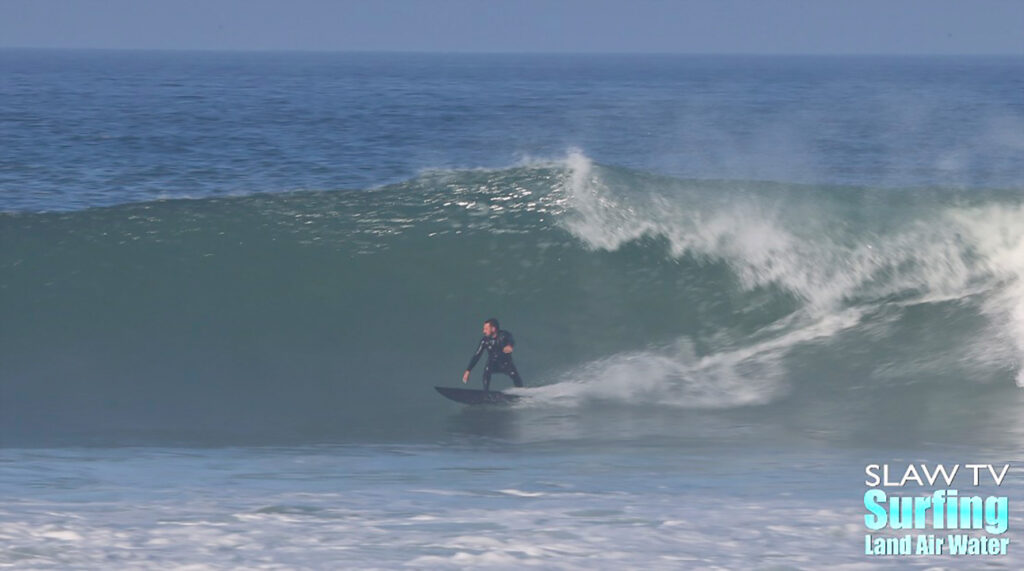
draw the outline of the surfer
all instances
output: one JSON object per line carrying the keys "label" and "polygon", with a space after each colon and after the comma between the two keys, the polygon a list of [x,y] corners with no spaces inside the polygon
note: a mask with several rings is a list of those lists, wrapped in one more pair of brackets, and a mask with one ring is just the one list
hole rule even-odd
{"label": "surfer", "polygon": [[489,391],[491,373],[503,373],[508,375],[513,381],[516,387],[524,387],[523,381],[512,361],[511,355],[515,343],[511,333],[500,329],[498,319],[490,318],[483,323],[483,337],[471,359],[462,379],[463,383],[468,383],[470,372],[479,360],[484,350],[488,350],[488,357],[483,374],[483,385],[485,391]]}

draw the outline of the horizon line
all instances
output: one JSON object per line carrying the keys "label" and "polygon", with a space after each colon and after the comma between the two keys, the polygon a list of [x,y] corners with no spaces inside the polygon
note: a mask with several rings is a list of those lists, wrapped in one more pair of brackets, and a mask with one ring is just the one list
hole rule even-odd
{"label": "horizon line", "polygon": [[641,51],[575,51],[509,50],[484,51],[478,50],[403,50],[381,49],[272,48],[151,47],[33,46],[0,46],[0,50],[73,51],[112,52],[144,52],[266,54],[271,53],[304,54],[453,55],[530,55],[553,56],[708,56],[753,57],[1024,57],[1024,52],[980,52],[974,53],[952,52],[759,52]]}

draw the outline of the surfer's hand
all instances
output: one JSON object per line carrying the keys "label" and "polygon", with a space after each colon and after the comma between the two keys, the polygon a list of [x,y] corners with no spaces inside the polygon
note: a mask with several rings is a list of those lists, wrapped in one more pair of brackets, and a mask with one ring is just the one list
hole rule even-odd
{"label": "surfer's hand", "polygon": [[505,354],[509,354],[512,353],[513,349],[514,348],[510,345],[503,347],[503,351]]}
{"label": "surfer's hand", "polygon": [[465,371],[463,376],[462,381],[464,384],[468,382],[470,374],[470,371],[466,370],[468,371]]}

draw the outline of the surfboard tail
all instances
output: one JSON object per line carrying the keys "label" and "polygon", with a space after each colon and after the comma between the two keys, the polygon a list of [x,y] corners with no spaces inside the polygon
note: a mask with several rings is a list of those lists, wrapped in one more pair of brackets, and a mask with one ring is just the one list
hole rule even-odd
{"label": "surfboard tail", "polygon": [[465,404],[477,405],[480,404],[509,404],[518,400],[521,396],[503,393],[499,391],[487,391],[474,389],[456,388],[435,386],[435,389],[443,396],[451,400]]}

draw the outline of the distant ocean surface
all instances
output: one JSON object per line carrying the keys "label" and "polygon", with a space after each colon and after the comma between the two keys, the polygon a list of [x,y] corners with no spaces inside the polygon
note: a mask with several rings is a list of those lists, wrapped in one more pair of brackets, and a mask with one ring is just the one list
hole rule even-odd
{"label": "distant ocean surface", "polygon": [[[295,568],[764,568],[1019,567],[1024,427],[1024,58],[752,57],[229,53],[0,50],[0,564],[22,568],[200,567]],[[1010,463],[1011,550],[1000,558],[871,558],[863,555],[865,463],[942,462]],[[515,359],[529,387],[512,408],[464,408],[435,394],[433,385],[457,386],[485,319],[494,316],[517,337]]]}

